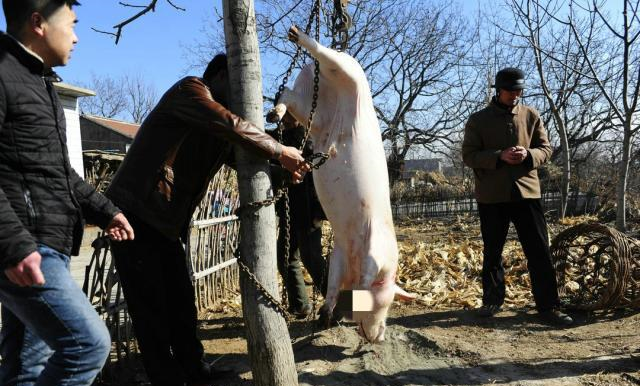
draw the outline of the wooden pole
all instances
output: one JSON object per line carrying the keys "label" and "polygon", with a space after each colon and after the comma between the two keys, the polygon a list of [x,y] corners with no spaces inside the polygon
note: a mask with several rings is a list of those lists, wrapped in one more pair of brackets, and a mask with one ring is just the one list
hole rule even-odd
{"label": "wooden pole", "polygon": [[[247,331],[247,342],[255,386],[298,386],[297,375],[290,338],[286,323],[282,316],[273,309],[250,281],[241,272],[241,290],[244,319]],[[255,21],[254,0],[223,0],[225,37],[231,90],[230,107],[233,112],[263,128],[263,102],[260,58]],[[245,263],[267,290],[276,297],[280,299],[276,274],[276,223],[274,207],[272,205],[255,211],[248,210],[241,214],[241,255]],[[257,158],[236,147],[236,157],[240,198],[241,205],[266,199],[271,193],[268,162]]]}

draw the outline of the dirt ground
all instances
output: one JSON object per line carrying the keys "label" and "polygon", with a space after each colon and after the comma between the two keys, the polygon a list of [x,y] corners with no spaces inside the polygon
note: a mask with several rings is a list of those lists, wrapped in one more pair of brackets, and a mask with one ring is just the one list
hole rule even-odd
{"label": "dirt ground", "polygon": [[[365,344],[357,334],[354,327],[348,323],[311,335],[312,326],[304,322],[293,323],[291,332],[300,386],[348,386],[486,385],[501,384],[530,386],[537,385],[640,385],[640,338],[638,332],[640,316],[630,311],[605,314],[573,314],[578,321],[574,327],[566,329],[554,329],[539,323],[534,312],[527,309],[507,310],[490,319],[479,317],[471,310],[455,310],[449,311],[427,310],[415,304],[395,307],[388,320],[387,341],[377,345]],[[201,331],[208,358],[223,368],[233,370],[234,375],[221,380],[218,384],[228,386],[252,386],[250,368],[241,316],[226,316],[202,321]]]}
{"label": "dirt ground", "polygon": [[[511,304],[494,318],[484,318],[477,315],[473,307],[446,307],[419,301],[409,304],[394,304],[389,316],[386,341],[378,345],[365,344],[357,334],[353,325],[348,322],[324,331],[315,331],[312,322],[293,322],[290,329],[300,386],[347,386],[492,385],[496,384],[529,386],[538,385],[640,385],[640,317],[635,310],[619,310],[608,312],[572,312],[576,325],[563,329],[546,326],[538,320],[531,301],[524,304]],[[238,308],[231,307],[226,313],[208,312],[202,315],[200,332],[208,360],[220,367],[232,371],[230,375],[215,384],[227,386],[250,386],[252,382],[242,317]],[[418,241],[430,243],[443,236],[436,233],[430,235],[414,228],[409,229],[400,225],[398,238],[413,243]],[[459,230],[460,238],[478,238],[477,224]],[[445,225],[437,224],[444,229],[454,229]]]}

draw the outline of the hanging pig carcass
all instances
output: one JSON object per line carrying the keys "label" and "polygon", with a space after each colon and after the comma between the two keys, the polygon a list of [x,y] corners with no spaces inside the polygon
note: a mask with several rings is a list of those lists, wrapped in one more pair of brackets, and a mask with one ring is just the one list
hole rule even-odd
{"label": "hanging pig carcass", "polygon": [[[354,312],[352,318],[358,325],[359,334],[372,343],[384,340],[387,313],[396,295],[405,300],[414,298],[396,285],[398,257],[397,243],[392,217],[386,160],[381,136],[368,82],[364,72],[356,60],[347,54],[324,47],[294,26],[289,31],[289,39],[306,49],[319,63],[319,89],[316,112],[313,117],[310,135],[315,151],[328,152],[329,158],[323,166],[312,172],[317,194],[334,232],[334,246],[330,261],[327,292],[323,312],[329,315],[333,313],[340,290],[356,290],[354,297],[361,298],[362,291],[370,296],[371,308],[369,312]],[[302,69],[295,82],[293,90],[285,88],[276,107],[270,113],[268,119],[273,122],[288,112],[301,122],[307,122],[312,105],[314,82],[314,64],[310,63]]]}

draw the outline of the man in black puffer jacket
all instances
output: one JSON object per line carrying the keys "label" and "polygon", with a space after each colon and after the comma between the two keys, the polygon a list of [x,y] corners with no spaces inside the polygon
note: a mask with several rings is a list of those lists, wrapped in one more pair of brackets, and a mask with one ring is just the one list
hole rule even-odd
{"label": "man in black puffer jacket", "polygon": [[109,333],[84,294],[71,277],[69,270],[69,256],[78,252],[84,225],[84,218],[104,228],[113,240],[133,239],[133,231],[123,214],[108,200],[83,181],[70,166],[67,148],[64,113],[52,83],[60,80],[50,68],[66,64],[77,38],[73,30],[77,19],[71,7],[78,2],[71,0],[3,0],[8,34],[0,33],[0,268],[0,302],[2,306],[2,328],[0,336],[0,385],[90,385],[104,363],[110,350]]}

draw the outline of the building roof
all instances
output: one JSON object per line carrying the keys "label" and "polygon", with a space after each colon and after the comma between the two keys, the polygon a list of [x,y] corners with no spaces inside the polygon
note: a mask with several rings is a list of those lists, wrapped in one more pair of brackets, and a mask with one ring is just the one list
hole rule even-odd
{"label": "building roof", "polygon": [[96,94],[94,91],[76,86],[61,82],[55,82],[54,86],[59,94],[79,98],[77,97],[95,96]]}
{"label": "building roof", "polygon": [[421,171],[440,171],[442,164],[442,160],[437,158],[432,158],[430,159],[420,159],[404,160],[404,166],[402,170],[402,178],[411,178],[416,172]]}
{"label": "building roof", "polygon": [[91,115],[83,114],[81,117],[97,124],[101,126],[119,133],[129,138],[133,139],[135,136],[140,126],[140,124],[126,122],[118,120],[100,117]]}
{"label": "building roof", "polygon": [[98,158],[110,161],[123,161],[125,154],[118,153],[106,151],[96,150],[84,150],[83,155],[89,158]]}

